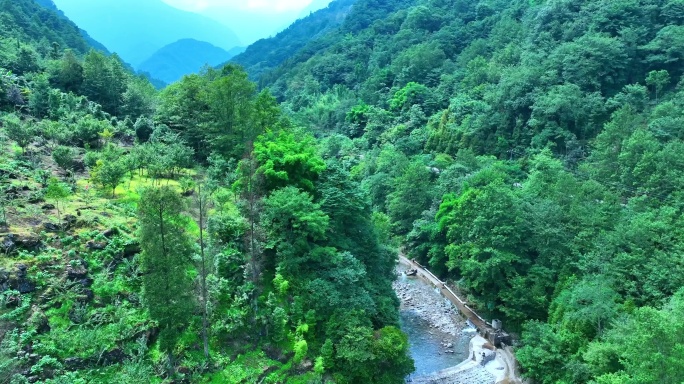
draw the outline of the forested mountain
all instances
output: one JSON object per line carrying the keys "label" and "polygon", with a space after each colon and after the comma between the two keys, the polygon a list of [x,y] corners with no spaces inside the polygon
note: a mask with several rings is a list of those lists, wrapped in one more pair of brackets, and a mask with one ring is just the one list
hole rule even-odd
{"label": "forested mountain", "polygon": [[223,49],[215,46],[209,43],[192,39],[183,39],[165,46],[156,52],[137,67],[139,71],[148,73],[153,77],[169,84],[179,80],[185,75],[196,73],[205,65],[214,66],[224,63],[234,55]]}
{"label": "forested mountain", "polygon": [[96,1],[86,0],[56,0],[56,5],[70,18],[113,52],[117,53],[127,62],[136,67],[162,47],[182,39],[190,38],[210,43],[226,50],[243,45],[231,29],[220,23],[204,16],[172,7],[161,0],[100,0]]}
{"label": "forested mountain", "polygon": [[274,37],[262,39],[249,46],[244,53],[236,56],[231,61],[245,67],[252,78],[257,78],[262,74],[272,70],[297,53],[302,54],[313,49],[301,49],[307,45],[315,47],[317,39],[341,25],[356,0],[338,0],[333,2],[326,8],[320,10],[297,21]]}
{"label": "forested mountain", "polygon": [[273,38],[260,41],[225,67],[204,69],[158,91],[145,79],[131,74],[119,58],[91,50],[76,27],[54,11],[30,0],[0,1],[0,329],[0,383],[401,383],[413,369],[406,336],[398,327],[398,301],[391,287],[398,252],[425,264],[467,296],[469,304],[489,319],[500,318],[517,339],[514,351],[524,375],[535,383],[678,384],[684,382],[684,166],[680,154],[684,149],[684,1],[675,0],[337,0]]}
{"label": "forested mountain", "polygon": [[326,8],[332,1],[330,0],[314,0],[303,10],[302,10],[299,16],[302,18],[306,17],[315,12],[322,9]]}
{"label": "forested mountain", "polygon": [[[398,328],[398,301],[392,289],[397,251],[386,243],[386,233],[377,225],[366,195],[344,167],[305,129],[295,126],[268,91],[259,91],[240,67],[229,65],[188,76],[158,93],[146,79],[131,74],[117,56],[51,44],[51,35],[37,40],[40,23],[30,12],[38,5],[27,0],[21,9],[6,1],[1,9],[19,20],[12,28],[17,37],[6,38],[0,75],[0,383],[160,383],[164,382],[265,383],[311,383],[329,381],[340,383],[398,383],[413,370],[406,336]],[[54,10],[44,14],[62,22]]]}
{"label": "forested mountain", "polygon": [[540,383],[676,383],[684,381],[681,350],[684,337],[684,276],[681,229],[683,166],[679,160],[684,94],[681,87],[684,44],[684,3],[678,0],[532,1],[461,0],[405,1],[358,0],[342,25],[313,41],[274,70],[256,74],[294,116],[294,121],[314,131],[370,196],[376,217],[383,217],[397,241],[408,254],[455,282],[479,310],[520,332],[522,346],[516,352],[526,376]]}
{"label": "forested mountain", "polygon": [[[52,50],[58,53],[66,47],[80,53],[86,53],[90,47],[75,24],[63,18],[58,14],[43,7],[32,0],[18,0],[14,1],[4,0],[0,3],[0,32],[3,44],[2,54],[4,62],[0,63],[3,67],[13,69],[10,64],[18,65],[19,61],[30,66],[38,53],[44,55]],[[21,55],[22,60],[15,60],[17,54]]]}
{"label": "forested mountain", "polygon": [[[66,17],[57,7],[53,1],[54,0],[37,0],[36,3],[37,3],[45,8],[55,12],[67,23],[73,24],[73,22]],[[107,48],[99,42],[94,39],[83,29],[79,28],[80,33],[83,38],[89,46],[94,48],[102,52],[108,52]]]}

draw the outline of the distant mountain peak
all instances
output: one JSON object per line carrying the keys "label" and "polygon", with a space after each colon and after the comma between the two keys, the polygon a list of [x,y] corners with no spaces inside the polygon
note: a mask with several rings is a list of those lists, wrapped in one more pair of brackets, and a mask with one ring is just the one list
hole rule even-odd
{"label": "distant mountain peak", "polygon": [[155,78],[159,79],[167,83],[171,83],[177,81],[184,75],[198,72],[205,65],[214,66],[227,61],[235,55],[245,49],[235,48],[227,51],[208,42],[190,38],[184,38],[162,47],[141,63],[137,68],[142,72],[146,72]]}
{"label": "distant mountain peak", "polygon": [[[126,61],[136,67],[160,49],[179,40],[189,38],[207,42],[224,49],[228,49],[241,45],[239,38],[230,28],[212,19],[202,15],[177,9],[160,0],[54,0],[55,4],[71,19],[96,39],[104,44],[112,51],[117,53]],[[52,0],[40,0],[47,2]]]}

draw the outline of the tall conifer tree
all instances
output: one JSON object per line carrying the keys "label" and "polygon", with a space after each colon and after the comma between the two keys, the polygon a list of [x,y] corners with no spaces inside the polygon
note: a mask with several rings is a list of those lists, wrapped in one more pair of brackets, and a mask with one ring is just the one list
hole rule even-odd
{"label": "tall conifer tree", "polygon": [[154,320],[158,323],[160,331],[160,347],[172,356],[171,352],[183,328],[189,323],[195,305],[192,298],[192,280],[187,272],[191,265],[192,243],[189,235],[185,232],[184,225],[187,219],[180,213],[183,205],[180,195],[168,187],[163,187],[158,189],[149,188],[142,193],[138,209],[140,228],[140,240],[142,251],[143,283],[145,304]]}

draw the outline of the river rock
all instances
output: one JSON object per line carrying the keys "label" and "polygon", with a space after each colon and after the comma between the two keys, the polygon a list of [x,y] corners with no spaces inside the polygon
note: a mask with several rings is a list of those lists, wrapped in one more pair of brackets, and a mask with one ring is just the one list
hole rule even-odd
{"label": "river rock", "polygon": [[429,327],[447,334],[454,336],[459,334],[464,323],[457,313],[445,299],[434,291],[430,286],[421,284],[410,284],[406,282],[396,281],[393,285],[395,291],[401,302],[402,308],[414,311],[419,317],[427,322]]}

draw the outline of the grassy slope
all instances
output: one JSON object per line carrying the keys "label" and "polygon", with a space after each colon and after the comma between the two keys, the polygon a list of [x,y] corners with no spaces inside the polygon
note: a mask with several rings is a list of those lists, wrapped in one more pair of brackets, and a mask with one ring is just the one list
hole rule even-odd
{"label": "grassy slope", "polygon": [[[11,289],[0,294],[0,336],[16,327],[20,341],[15,349],[0,346],[0,368],[7,360],[15,366],[14,373],[30,371],[29,377],[47,383],[58,382],[51,378],[75,382],[111,383],[163,382],[158,378],[165,359],[155,341],[156,329],[141,303],[140,278],[137,260],[136,225],[135,213],[142,188],[158,185],[168,185],[180,190],[179,181],[166,179],[154,181],[145,175],[127,176],[111,197],[111,190],[101,190],[91,184],[87,171],[75,175],[72,195],[60,207],[60,211],[45,206],[56,202],[39,198],[45,187],[40,181],[42,172],[60,178],[64,176],[50,156],[38,154],[48,149],[32,147],[26,156],[12,142],[0,143],[0,173],[12,176],[3,183],[22,192],[11,200],[7,212],[8,226],[0,227],[0,241],[14,236],[16,247],[0,255],[0,285],[9,284]],[[226,346],[215,340],[213,349],[224,353],[215,356],[213,373],[187,378],[194,382],[221,383],[257,382],[262,379],[271,383],[307,383],[308,375],[292,375],[292,366],[272,360],[257,348],[250,346]],[[183,335],[177,352],[182,356],[180,372],[189,372],[202,364],[204,359],[201,352],[197,318],[194,325]],[[59,217],[66,228],[62,231],[50,232],[45,230],[45,223],[59,224]],[[41,247],[25,247],[20,244],[23,239],[35,239]],[[189,220],[187,231],[197,236],[198,228],[194,220]],[[22,282],[28,283],[30,292],[19,293],[17,289]],[[22,264],[26,266],[26,277],[22,278],[18,268]],[[221,208],[227,211],[236,211],[232,202]],[[8,352],[18,355],[19,359],[5,360]],[[185,175],[196,176],[194,170],[184,170]],[[70,219],[74,222],[70,225],[64,224]],[[9,277],[3,282],[2,275]],[[113,229],[116,235],[108,234]]]}

